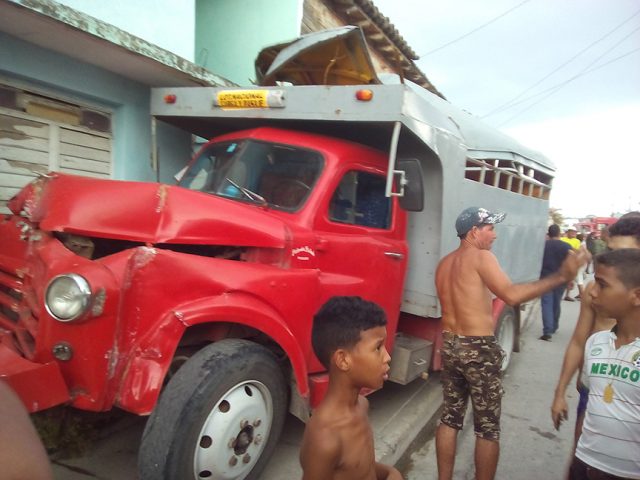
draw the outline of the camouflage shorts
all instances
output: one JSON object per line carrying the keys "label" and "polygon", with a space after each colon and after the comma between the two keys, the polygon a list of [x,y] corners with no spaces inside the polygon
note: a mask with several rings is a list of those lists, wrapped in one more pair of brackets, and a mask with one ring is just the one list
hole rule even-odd
{"label": "camouflage shorts", "polygon": [[476,435],[484,439],[498,441],[500,434],[501,399],[503,395],[501,376],[501,366],[505,354],[493,336],[460,336],[447,332],[443,332],[442,362],[443,366],[441,377],[444,401],[441,422],[457,430],[462,428],[468,400],[471,396],[474,419],[474,428]]}

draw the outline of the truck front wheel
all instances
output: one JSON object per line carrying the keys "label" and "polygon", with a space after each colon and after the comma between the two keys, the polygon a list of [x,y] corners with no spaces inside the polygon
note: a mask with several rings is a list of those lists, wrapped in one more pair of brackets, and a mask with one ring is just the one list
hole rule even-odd
{"label": "truck front wheel", "polygon": [[264,347],[246,340],[228,339],[209,345],[190,358],[173,376],[163,392],[145,428],[138,460],[140,479],[145,480],[198,480],[202,479],[223,480],[257,479],[276,446],[286,415],[287,399],[285,379],[274,355]]}

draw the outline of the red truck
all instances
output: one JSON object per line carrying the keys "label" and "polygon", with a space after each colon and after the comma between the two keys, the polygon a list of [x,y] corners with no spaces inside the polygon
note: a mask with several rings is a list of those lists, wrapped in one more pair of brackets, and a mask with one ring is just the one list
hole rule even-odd
{"label": "red truck", "polygon": [[618,219],[614,217],[587,217],[589,218],[582,219],[574,225],[578,230],[580,232],[586,234],[594,233],[598,234],[604,229],[614,224]]}
{"label": "red truck", "polygon": [[[311,350],[310,331],[313,314],[332,295],[358,295],[381,304],[388,316],[388,348],[393,355],[391,380],[405,384],[431,368],[439,369],[440,309],[432,279],[439,259],[457,246],[454,219],[465,206],[477,205],[508,212],[494,249],[514,281],[534,280],[539,274],[553,166],[545,159],[420,88],[406,85],[275,86],[250,89],[182,88],[153,90],[152,117],[211,139],[195,156],[176,185],[95,179],[52,173],[28,185],[9,204],[12,214],[0,218],[0,377],[14,388],[32,413],[61,404],[95,412],[117,408],[149,417],[141,444],[139,466],[141,479],[256,479],[275,447],[287,410],[305,420],[327,387],[327,374]],[[505,351],[517,350],[522,311],[494,300],[496,330]]]}

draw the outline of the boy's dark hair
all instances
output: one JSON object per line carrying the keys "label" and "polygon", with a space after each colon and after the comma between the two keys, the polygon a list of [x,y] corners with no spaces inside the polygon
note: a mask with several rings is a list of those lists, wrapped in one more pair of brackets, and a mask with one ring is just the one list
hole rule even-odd
{"label": "boy's dark hair", "polygon": [[612,267],[616,269],[617,275],[621,282],[629,289],[640,287],[640,249],[630,248],[610,251],[599,255],[595,257],[595,265]]}
{"label": "boy's dark hair", "polygon": [[329,370],[331,355],[339,348],[352,348],[360,339],[361,332],[373,328],[386,325],[387,321],[384,310],[375,303],[363,299],[357,296],[334,296],[327,301],[314,316],[312,331],[312,344],[314,352],[322,364]]}
{"label": "boy's dark hair", "polygon": [[640,217],[640,211],[631,211],[624,214],[619,218],[621,219],[639,217]]}
{"label": "boy's dark hair", "polygon": [[640,245],[640,216],[629,216],[620,219],[614,224],[610,226],[608,231],[609,237],[618,236],[631,236],[635,237],[635,239]]}
{"label": "boy's dark hair", "polygon": [[553,224],[548,227],[548,236],[551,238],[556,238],[560,236],[560,228],[557,224]]}

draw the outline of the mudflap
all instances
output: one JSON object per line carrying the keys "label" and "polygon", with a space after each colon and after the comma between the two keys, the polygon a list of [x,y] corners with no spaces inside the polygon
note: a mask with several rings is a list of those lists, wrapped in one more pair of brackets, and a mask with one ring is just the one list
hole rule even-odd
{"label": "mudflap", "polygon": [[0,343],[0,379],[6,382],[18,395],[29,412],[32,413],[71,401],[68,389],[56,362],[41,364],[29,361],[7,346]]}

